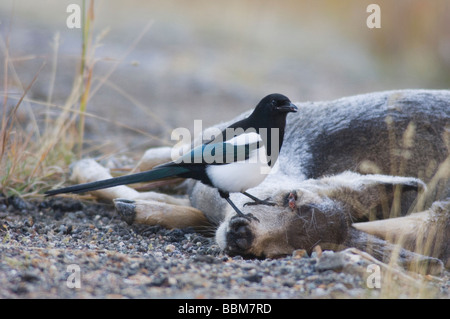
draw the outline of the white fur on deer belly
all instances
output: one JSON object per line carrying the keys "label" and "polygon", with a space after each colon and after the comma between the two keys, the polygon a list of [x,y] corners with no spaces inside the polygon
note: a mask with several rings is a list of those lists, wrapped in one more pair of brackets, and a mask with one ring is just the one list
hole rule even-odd
{"label": "white fur on deer belly", "polygon": [[216,188],[228,192],[242,192],[258,185],[266,178],[269,173],[271,168],[267,163],[265,148],[263,147],[251,152],[249,158],[244,161],[235,162],[230,164],[215,165],[211,165],[206,168],[206,173]]}

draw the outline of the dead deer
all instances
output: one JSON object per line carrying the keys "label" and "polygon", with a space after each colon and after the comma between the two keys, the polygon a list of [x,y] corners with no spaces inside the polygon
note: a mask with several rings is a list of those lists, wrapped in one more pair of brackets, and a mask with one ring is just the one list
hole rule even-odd
{"label": "dead deer", "polygon": [[[228,254],[262,258],[288,255],[298,248],[310,251],[318,244],[325,249],[339,249],[354,247],[371,254],[379,260],[388,261],[396,250],[398,262],[406,265],[414,263],[425,264],[428,272],[439,272],[443,266],[450,267],[450,91],[403,90],[374,93],[343,98],[333,101],[296,103],[299,111],[288,118],[283,146],[276,165],[264,182],[251,190],[258,198],[269,198],[276,206],[244,206],[246,199],[240,194],[231,194],[231,198],[238,208],[257,217],[253,219],[239,217],[220,197],[217,190],[195,181],[187,180],[181,184],[189,198],[180,198],[154,192],[138,192],[126,185],[91,192],[96,196],[113,201],[119,214],[129,223],[157,224],[170,228],[211,225],[217,225],[215,238],[221,249]],[[92,160],[87,159],[73,164],[72,180],[82,183],[111,178],[110,172]],[[139,163],[139,169],[146,170],[158,164],[171,160],[171,148],[158,148],[148,150]],[[220,123],[215,128],[224,129],[228,123]],[[247,112],[229,122],[246,117]],[[196,145],[202,140],[200,136],[191,146]],[[405,247],[399,250],[397,243]]]}

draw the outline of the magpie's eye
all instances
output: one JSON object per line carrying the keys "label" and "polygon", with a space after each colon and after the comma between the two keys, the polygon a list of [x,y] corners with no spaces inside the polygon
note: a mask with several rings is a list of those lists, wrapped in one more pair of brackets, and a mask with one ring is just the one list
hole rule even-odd
{"label": "magpie's eye", "polygon": [[272,106],[277,106],[277,104],[276,100],[272,100],[271,103]]}

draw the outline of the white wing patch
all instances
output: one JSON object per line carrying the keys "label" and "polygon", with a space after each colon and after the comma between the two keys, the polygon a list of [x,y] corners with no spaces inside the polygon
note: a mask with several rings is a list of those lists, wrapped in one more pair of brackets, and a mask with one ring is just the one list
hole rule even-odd
{"label": "white wing patch", "polygon": [[234,145],[243,145],[255,143],[260,142],[262,142],[261,136],[258,133],[254,132],[250,132],[248,133],[244,133],[234,137],[224,142]]}

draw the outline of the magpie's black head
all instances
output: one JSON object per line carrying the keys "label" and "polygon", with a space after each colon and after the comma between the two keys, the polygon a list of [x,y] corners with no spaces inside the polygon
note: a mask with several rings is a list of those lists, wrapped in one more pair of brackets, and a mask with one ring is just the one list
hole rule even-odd
{"label": "magpie's black head", "polygon": [[268,95],[261,100],[254,110],[254,115],[258,114],[259,116],[270,117],[284,117],[290,112],[297,112],[297,108],[289,99],[289,98],[281,94],[276,93]]}

